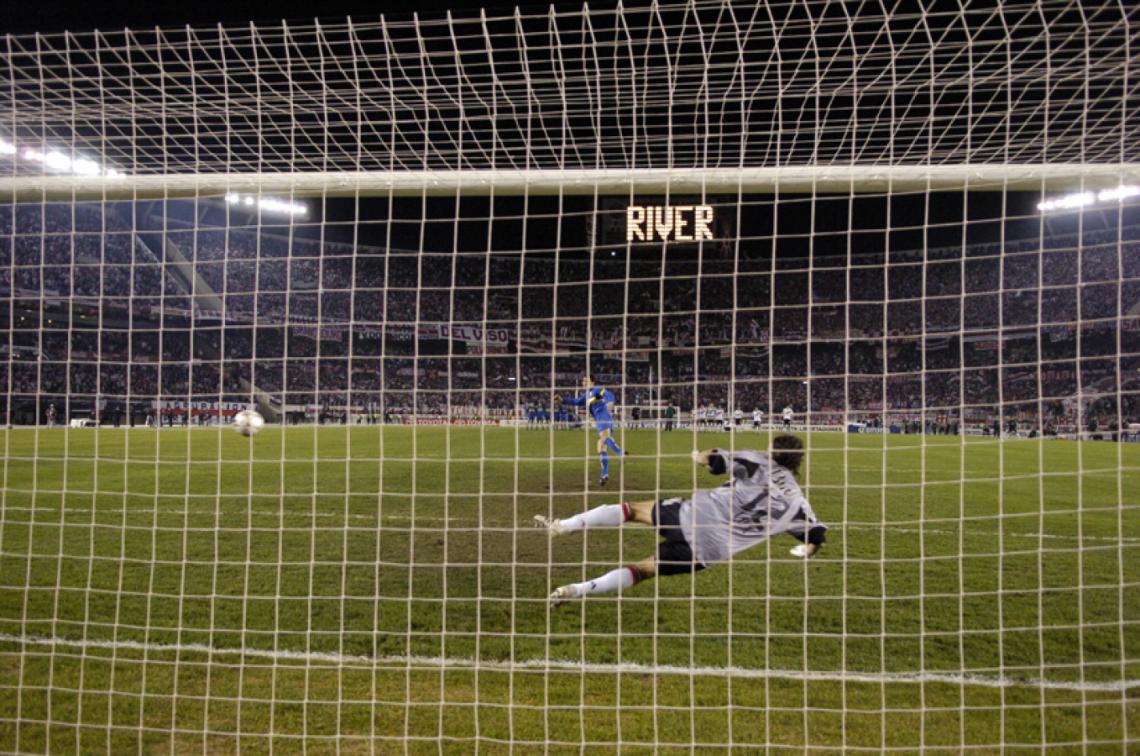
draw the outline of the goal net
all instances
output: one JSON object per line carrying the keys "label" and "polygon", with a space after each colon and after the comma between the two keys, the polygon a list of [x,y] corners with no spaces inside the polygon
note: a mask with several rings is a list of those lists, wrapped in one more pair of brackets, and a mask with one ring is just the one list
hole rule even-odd
{"label": "goal net", "polygon": [[[0,750],[7,752],[242,751],[458,752],[776,750],[1121,750],[1140,736],[1140,443],[1140,164],[1135,113],[1135,16],[1122,4],[1089,9],[1053,0],[923,12],[800,0],[766,5],[707,1],[572,11],[6,37],[0,56],[0,440]],[[602,505],[689,498],[726,481],[692,460],[694,450],[768,451],[782,433],[806,447],[796,481],[828,535],[812,560],[789,554],[798,541],[780,534],[722,562],[630,584],[669,532],[635,522],[598,524],[560,536],[532,526],[534,516],[569,519]],[[232,417],[251,408],[267,421],[253,436],[232,432]],[[598,592],[554,606],[551,591],[578,583]]]}

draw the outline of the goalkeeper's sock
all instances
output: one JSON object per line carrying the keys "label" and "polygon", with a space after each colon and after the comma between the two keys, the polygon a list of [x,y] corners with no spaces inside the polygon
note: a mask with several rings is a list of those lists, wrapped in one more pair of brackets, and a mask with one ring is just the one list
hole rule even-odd
{"label": "goalkeeper's sock", "polygon": [[640,574],[635,566],[624,566],[611,571],[595,579],[581,583],[573,584],[577,596],[581,597],[593,594],[621,591],[632,586],[639,582]]}
{"label": "goalkeeper's sock", "polygon": [[614,527],[619,526],[632,517],[632,510],[626,502],[621,504],[603,505],[596,507],[585,512],[559,521],[563,532],[570,532],[584,529],[588,527]]}
{"label": "goalkeeper's sock", "polygon": [[612,437],[606,437],[605,444],[619,456],[623,454],[622,447],[618,446]]}
{"label": "goalkeeper's sock", "polygon": [[600,452],[601,460],[601,477],[604,478],[608,477],[609,469],[609,454],[604,450]]}

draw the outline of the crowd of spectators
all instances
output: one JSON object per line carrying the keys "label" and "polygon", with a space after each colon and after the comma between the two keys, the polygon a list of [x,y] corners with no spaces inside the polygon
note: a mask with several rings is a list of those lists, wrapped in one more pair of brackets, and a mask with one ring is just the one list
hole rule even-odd
{"label": "crowd of spectators", "polygon": [[838,423],[859,415],[874,423],[889,414],[945,429],[999,414],[1036,427],[1094,418],[1103,426],[1140,417],[1140,227],[1132,226],[960,247],[804,259],[594,258],[535,253],[413,253],[329,240],[285,229],[219,228],[145,218],[130,203],[13,205],[0,209],[0,292],[7,299],[8,339],[0,345],[0,384],[6,387],[8,422],[39,420],[47,403],[92,413],[114,408],[130,420],[159,401],[274,401],[322,417],[509,414],[552,405],[588,370],[614,389],[622,406],[772,411],[788,405],[815,421]]}

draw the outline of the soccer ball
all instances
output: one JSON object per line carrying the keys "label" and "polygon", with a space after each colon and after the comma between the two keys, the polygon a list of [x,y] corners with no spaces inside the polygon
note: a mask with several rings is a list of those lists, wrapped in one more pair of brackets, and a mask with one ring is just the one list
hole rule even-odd
{"label": "soccer ball", "polygon": [[265,423],[263,416],[255,410],[244,410],[239,412],[234,416],[233,427],[240,434],[247,437],[252,436],[259,432],[263,427]]}

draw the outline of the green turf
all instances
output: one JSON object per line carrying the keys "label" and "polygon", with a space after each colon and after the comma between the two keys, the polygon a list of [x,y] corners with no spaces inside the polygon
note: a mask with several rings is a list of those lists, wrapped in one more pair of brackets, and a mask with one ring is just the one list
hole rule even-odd
{"label": "green turf", "polygon": [[[251,442],[225,430],[12,430],[0,432],[5,454],[0,542],[0,691],[0,752],[354,752],[590,751],[683,751],[843,749],[1043,750],[1119,753],[1140,736],[1140,691],[1062,690],[939,682],[803,680],[782,672],[943,673],[1025,680],[1120,682],[1140,678],[1140,445],[814,434],[803,481],[818,514],[832,526],[828,548],[809,564],[788,558],[786,537],[742,555],[733,565],[639,585],[621,598],[600,597],[551,611],[543,599],[552,588],[652,554],[653,533],[632,527],[550,540],[528,524],[534,512],[564,515],[607,501],[678,494],[716,482],[686,457],[692,447],[733,444],[726,434],[626,432],[622,439],[637,455],[616,464],[609,489],[600,489],[589,433],[463,428],[269,428]],[[773,675],[578,668],[575,662],[772,670]],[[251,656],[162,647],[174,644],[263,651]],[[447,668],[390,658],[410,656],[451,659]],[[62,646],[22,643],[12,637],[64,639]],[[521,663],[547,659],[572,663],[547,670]],[[354,656],[333,663],[312,653]],[[748,433],[736,445],[756,445],[760,437]]]}

